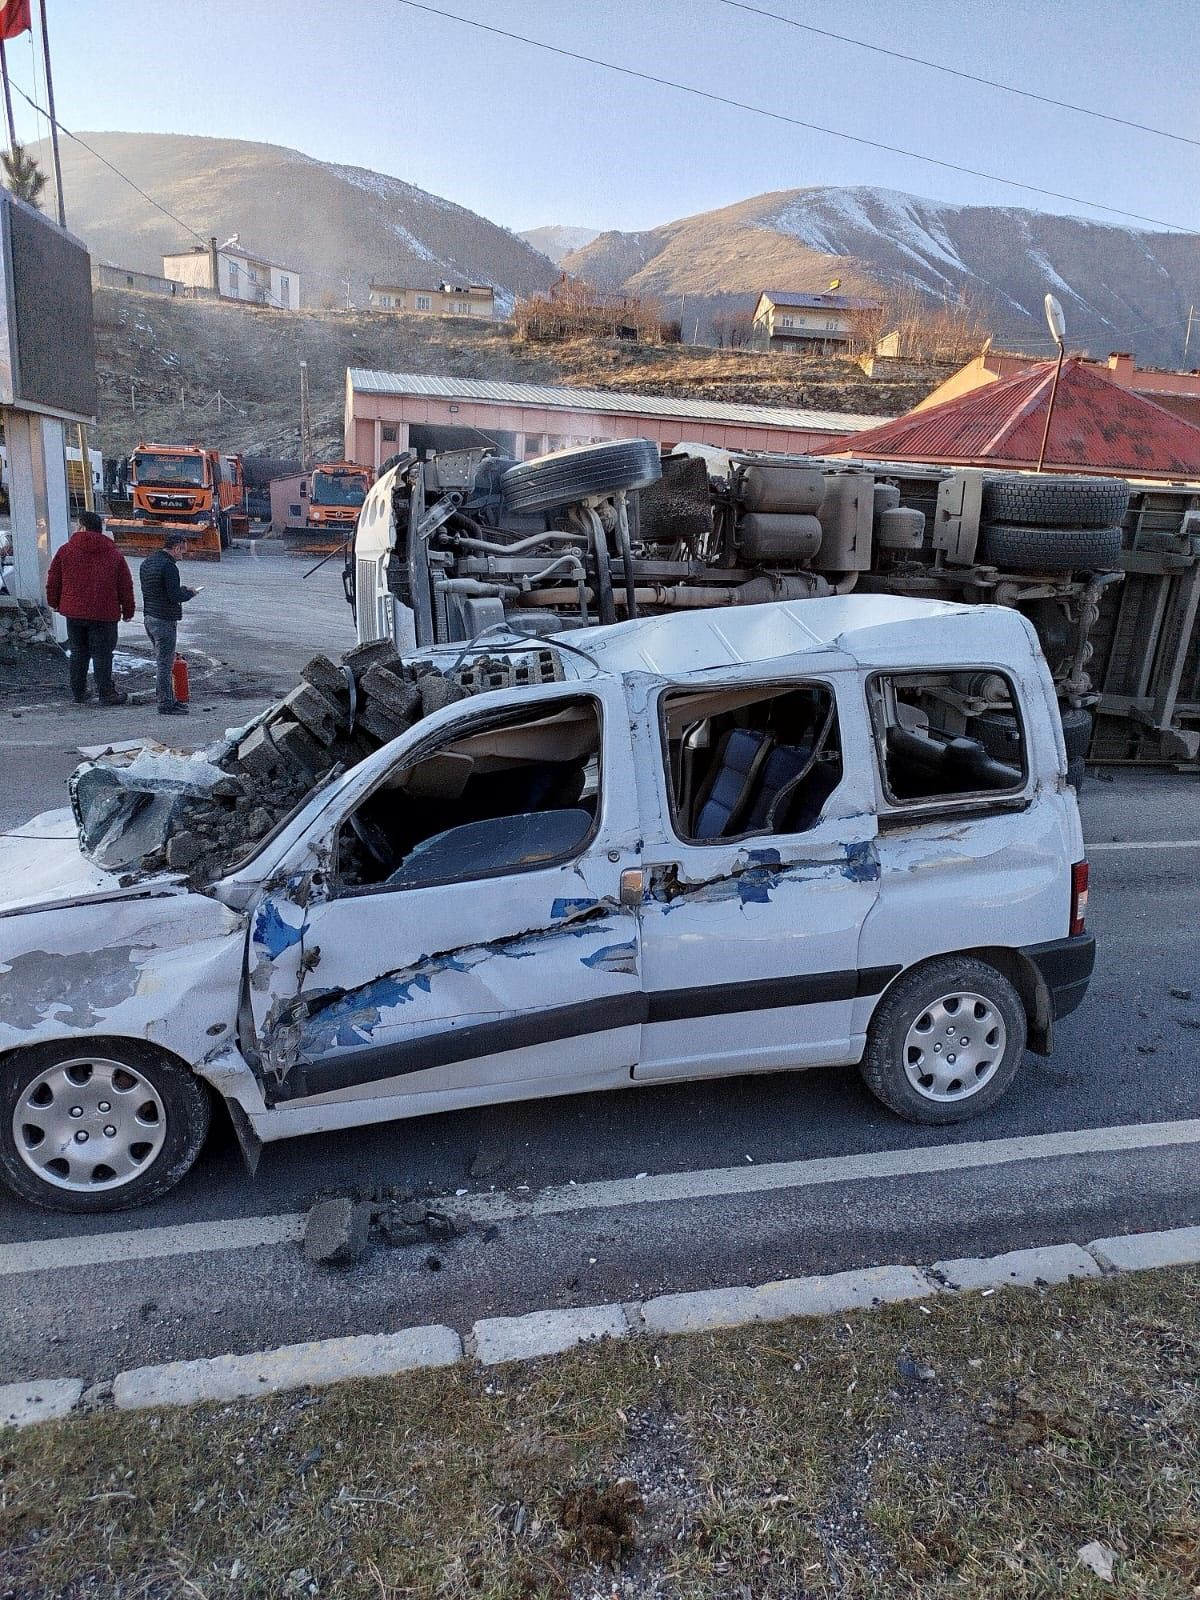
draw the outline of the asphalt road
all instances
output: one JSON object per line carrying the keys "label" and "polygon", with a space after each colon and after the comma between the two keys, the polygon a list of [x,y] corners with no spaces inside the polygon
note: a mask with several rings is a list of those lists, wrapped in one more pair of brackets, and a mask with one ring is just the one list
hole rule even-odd
{"label": "asphalt road", "polygon": [[[824,1071],[641,1089],[451,1114],[267,1147],[255,1179],[247,1176],[231,1134],[220,1126],[195,1170],[174,1194],[145,1210],[85,1220],[32,1210],[0,1194],[0,1379],[73,1375],[101,1379],[132,1365],[436,1320],[466,1329],[478,1316],[747,1282],[891,1261],[919,1261],[1200,1222],[1200,965],[1195,944],[1200,787],[1191,775],[1123,770],[1090,782],[1081,800],[1093,867],[1090,924],[1099,937],[1098,970],[1084,1007],[1060,1025],[1057,1052],[1047,1061],[1032,1055],[1001,1105],[955,1130],[916,1128],[896,1120],[865,1093],[853,1071]],[[191,648],[218,656],[278,689],[315,648],[344,649],[350,629],[335,573],[318,574],[321,590],[296,590],[299,564],[277,555],[239,556],[213,571],[208,611],[193,611]],[[347,1273],[308,1267],[295,1241],[305,1209],[322,1194],[371,1192],[386,1186],[437,1196],[474,1217],[453,1243],[375,1248]],[[106,714],[70,710],[20,719],[48,742],[27,745],[3,798],[12,821],[58,801],[56,771]],[[253,703],[215,700],[211,731],[251,714]],[[221,1224],[258,1228],[254,1244],[231,1239]],[[1046,1138],[1061,1130],[1082,1131],[1066,1150]],[[258,630],[259,614],[286,618]],[[198,715],[187,734],[208,736]]]}

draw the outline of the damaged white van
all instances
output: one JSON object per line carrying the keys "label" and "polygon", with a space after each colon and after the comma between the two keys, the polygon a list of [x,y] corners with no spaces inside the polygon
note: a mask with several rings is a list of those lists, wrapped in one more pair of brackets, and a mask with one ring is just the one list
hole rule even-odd
{"label": "damaged white van", "polygon": [[[198,1157],[215,1103],[223,1101],[250,1157],[264,1141],[468,1106],[727,1074],[857,1065],[871,1091],[903,1118],[954,1123],[994,1104],[1031,1050],[1049,1052],[1054,1021],[1079,1005],[1093,969],[1094,941],[1083,929],[1088,875],[1053,686],[1031,625],[1015,611],[867,594],[662,616],[535,641],[559,659],[559,680],[477,694],[434,713],[310,795],[245,859],[199,893],[168,875],[117,879],[98,870],[46,822],[3,844],[0,917],[0,1174],[26,1200],[69,1211],[128,1208],[169,1190]],[[536,647],[511,635],[486,644],[493,657]]]}

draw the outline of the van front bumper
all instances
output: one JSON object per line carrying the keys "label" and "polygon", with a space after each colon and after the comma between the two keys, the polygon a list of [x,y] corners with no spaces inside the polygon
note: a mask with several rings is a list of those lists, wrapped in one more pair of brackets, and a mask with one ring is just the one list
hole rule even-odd
{"label": "van front bumper", "polygon": [[1024,948],[1022,952],[1038,970],[1049,994],[1051,1015],[1055,1020],[1068,1015],[1076,1009],[1083,999],[1093,972],[1095,960],[1095,937],[1087,933]]}

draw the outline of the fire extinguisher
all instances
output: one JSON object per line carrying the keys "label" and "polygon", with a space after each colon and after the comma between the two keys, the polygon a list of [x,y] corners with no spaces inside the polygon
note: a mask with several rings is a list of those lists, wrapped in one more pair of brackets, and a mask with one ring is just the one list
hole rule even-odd
{"label": "fire extinguisher", "polygon": [[172,687],[175,700],[179,703],[187,703],[189,699],[189,677],[186,659],[181,655],[177,653],[174,659],[172,670]]}

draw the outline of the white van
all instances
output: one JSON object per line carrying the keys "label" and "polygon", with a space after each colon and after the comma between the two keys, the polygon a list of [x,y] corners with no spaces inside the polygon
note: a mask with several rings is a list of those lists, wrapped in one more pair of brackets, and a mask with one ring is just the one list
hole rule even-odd
{"label": "white van", "polygon": [[[166,876],[120,884],[61,843],[5,840],[0,878],[0,1174],[25,1199],[70,1211],[126,1207],[166,1192],[197,1158],[215,1098],[225,1101],[248,1153],[264,1141],[481,1104],[731,1074],[857,1065],[871,1091],[901,1116],[923,1123],[957,1122],[995,1103],[1031,1050],[1049,1052],[1054,1024],[1084,997],[1095,949],[1083,926],[1088,874],[1052,682],[1031,625],[1012,609],[854,595],[664,616],[487,648],[491,657],[536,648],[557,658],[557,681],[477,694],[432,714],[309,797],[234,870],[199,893]],[[997,706],[1016,729],[998,755],[983,734]]]}

